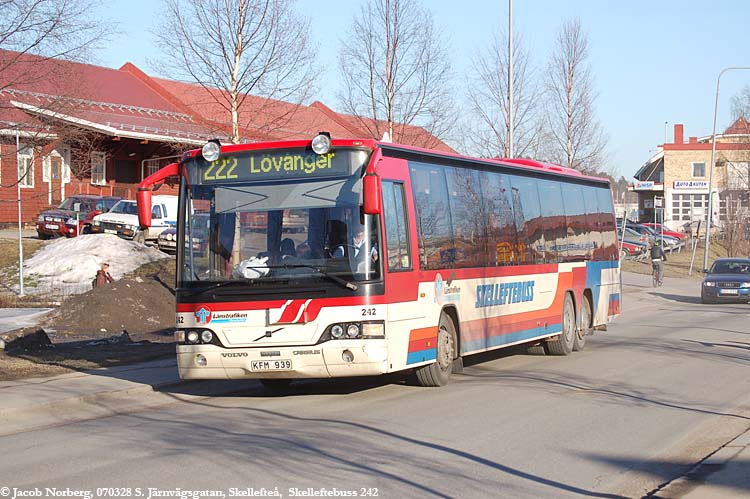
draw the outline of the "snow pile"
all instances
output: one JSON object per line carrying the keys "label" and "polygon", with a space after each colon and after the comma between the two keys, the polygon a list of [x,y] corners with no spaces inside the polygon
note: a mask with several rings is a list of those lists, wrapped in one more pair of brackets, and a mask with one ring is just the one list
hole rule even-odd
{"label": "snow pile", "polygon": [[82,293],[91,289],[91,282],[103,263],[110,263],[109,272],[115,280],[145,264],[170,257],[158,250],[111,234],[92,234],[71,238],[60,238],[46,244],[31,258],[24,263],[24,273],[28,283],[28,292],[39,294],[65,295]]}

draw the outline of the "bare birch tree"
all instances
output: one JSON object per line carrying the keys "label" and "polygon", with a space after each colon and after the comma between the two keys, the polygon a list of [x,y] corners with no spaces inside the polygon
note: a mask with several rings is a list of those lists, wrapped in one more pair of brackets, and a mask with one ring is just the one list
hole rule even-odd
{"label": "bare birch tree", "polygon": [[740,91],[731,98],[731,114],[733,122],[740,118],[745,118],[746,120],[750,120],[750,85],[745,85]]}
{"label": "bare birch tree", "polygon": [[340,73],[344,79],[344,88],[338,95],[344,111],[354,116],[358,125],[378,140],[387,132],[393,141],[426,147],[435,147],[434,139],[409,128],[413,126],[423,127],[436,137],[447,138],[456,119],[451,87],[452,75],[443,47],[444,41],[435,30],[431,14],[415,0],[369,0],[361,9],[341,42],[339,56]]}
{"label": "bare birch tree", "polygon": [[[94,3],[87,0],[0,0],[0,129],[17,130],[23,135],[23,146],[41,147],[53,138],[62,139],[53,126],[19,110],[16,101],[32,101],[36,108],[49,112],[61,113],[70,103],[65,97],[75,88],[80,89],[81,79],[70,73],[76,69],[65,61],[85,61],[106,37],[107,29],[113,27],[104,20],[92,18],[91,14]],[[50,94],[30,93],[29,88],[50,88]],[[15,187],[16,183],[24,181],[28,171],[11,183],[3,184],[3,187]],[[15,149],[6,148],[6,154],[15,156]]]}
{"label": "bare birch tree", "polygon": [[586,172],[593,172],[601,169],[602,158],[606,144],[606,138],[595,114],[595,104],[596,94],[588,61],[588,40],[578,20],[565,22],[560,28],[545,76],[546,106],[546,130],[551,143],[548,159],[557,163]]}
{"label": "bare birch tree", "polygon": [[289,112],[270,116],[268,110],[274,103],[270,99],[285,101],[298,104],[303,102],[312,90],[314,53],[309,34],[309,21],[292,11],[292,2],[284,0],[165,0],[164,20],[158,33],[159,44],[166,57],[159,69],[169,77],[199,84],[206,90],[210,100],[226,111],[227,123],[231,123],[230,141],[237,143],[241,141],[241,128],[253,128],[268,131],[278,130],[291,120],[296,108],[290,105]]}
{"label": "bare birch tree", "polygon": [[[472,128],[469,141],[472,148],[478,155],[488,157],[509,156],[508,143],[509,121],[508,74],[509,62],[507,33],[494,36],[490,47],[477,53],[472,59],[472,76],[468,82],[468,99],[473,112],[479,119]],[[513,119],[515,155],[521,157],[528,157],[534,154],[536,140],[539,134],[539,115],[537,106],[540,93],[534,81],[534,71],[530,63],[530,56],[521,37],[515,36],[513,47]]]}

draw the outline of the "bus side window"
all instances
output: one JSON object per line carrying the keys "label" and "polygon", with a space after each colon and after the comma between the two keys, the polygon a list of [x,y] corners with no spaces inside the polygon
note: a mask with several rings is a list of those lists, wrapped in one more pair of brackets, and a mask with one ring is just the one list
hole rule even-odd
{"label": "bus side window", "polygon": [[407,229],[408,225],[404,195],[404,187],[402,183],[383,181],[383,207],[385,226],[388,271],[411,270],[411,255]]}

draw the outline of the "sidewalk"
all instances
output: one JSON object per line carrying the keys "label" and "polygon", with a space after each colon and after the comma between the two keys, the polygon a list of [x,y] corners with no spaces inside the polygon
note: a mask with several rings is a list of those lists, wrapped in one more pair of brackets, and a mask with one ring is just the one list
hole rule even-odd
{"label": "sidewalk", "polygon": [[65,374],[52,377],[0,382],[0,436],[124,413],[183,400],[227,394],[258,387],[256,382],[214,381],[184,382],[179,379],[175,359],[165,359],[143,363]]}

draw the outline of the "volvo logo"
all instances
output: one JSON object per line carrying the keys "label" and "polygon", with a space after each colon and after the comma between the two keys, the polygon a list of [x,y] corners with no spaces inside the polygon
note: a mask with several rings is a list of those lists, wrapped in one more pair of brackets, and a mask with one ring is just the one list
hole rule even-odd
{"label": "volvo logo", "polygon": [[246,352],[234,352],[230,353],[222,353],[221,356],[227,358],[229,358],[248,357],[248,353]]}

